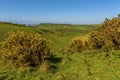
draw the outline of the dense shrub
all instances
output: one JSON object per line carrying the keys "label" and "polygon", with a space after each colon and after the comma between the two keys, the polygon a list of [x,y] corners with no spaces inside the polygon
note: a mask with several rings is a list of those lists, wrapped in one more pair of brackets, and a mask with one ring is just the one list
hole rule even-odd
{"label": "dense shrub", "polygon": [[120,16],[116,17],[115,17],[111,19],[106,19],[98,29],[90,34],[90,40],[91,44],[93,47],[93,49],[100,49],[104,50],[109,49],[119,50],[120,48]]}
{"label": "dense shrub", "polygon": [[83,40],[82,40],[79,38],[74,38],[72,42],[74,43],[71,43],[70,48],[77,51],[81,51],[85,48],[83,48],[84,44],[83,46]]}
{"label": "dense shrub", "polygon": [[81,51],[93,49],[94,50],[108,51],[115,50],[120,50],[120,14],[118,17],[114,17],[111,19],[106,19],[98,28],[91,32],[88,38],[89,39],[75,38],[74,38],[71,45],[70,46],[71,49],[77,51],[81,52]]}
{"label": "dense shrub", "polygon": [[84,51],[90,48],[90,45],[88,43],[88,39],[87,38],[77,37],[73,39],[71,44],[70,47],[71,50],[78,51],[79,52]]}
{"label": "dense shrub", "polygon": [[9,37],[5,40],[3,45],[2,56],[5,64],[10,67],[16,67],[20,68],[18,67],[31,66],[36,66],[43,63],[44,61],[48,60],[51,56],[50,48],[49,45],[49,41],[46,40],[40,37],[39,35],[35,34],[36,35],[29,34],[25,32],[22,32],[19,31],[15,32],[9,32]]}

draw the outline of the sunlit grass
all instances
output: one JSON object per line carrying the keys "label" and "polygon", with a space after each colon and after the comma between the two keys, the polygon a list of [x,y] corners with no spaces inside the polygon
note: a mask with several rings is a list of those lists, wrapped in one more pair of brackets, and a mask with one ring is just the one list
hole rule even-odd
{"label": "sunlit grass", "polygon": [[[53,54],[55,54],[56,59],[54,60],[57,60],[52,63],[52,66],[51,70],[46,71],[40,70],[42,69],[38,66],[39,67],[27,67],[23,69],[11,69],[5,68],[2,64],[2,60],[0,56],[0,80],[119,80],[120,78],[120,51],[113,51],[111,56],[105,56],[108,54],[104,52],[94,51],[87,51],[79,53],[77,52],[65,54],[62,54],[60,51],[61,49],[66,47],[70,45],[72,39],[79,36],[80,38],[85,39],[89,36],[88,33],[95,28],[95,26],[91,27],[90,26],[92,25],[86,25],[88,26],[82,25],[83,26],[75,25],[40,25],[33,28],[34,27],[22,27],[7,25],[0,25],[0,42],[1,42],[6,39],[8,35],[7,32],[12,31],[23,31],[34,34],[34,33],[38,33],[39,34],[43,37],[52,41],[52,45],[51,46]],[[0,52],[1,51],[1,46],[0,45]],[[1,52],[0,53],[0,55],[1,55],[2,55]]]}

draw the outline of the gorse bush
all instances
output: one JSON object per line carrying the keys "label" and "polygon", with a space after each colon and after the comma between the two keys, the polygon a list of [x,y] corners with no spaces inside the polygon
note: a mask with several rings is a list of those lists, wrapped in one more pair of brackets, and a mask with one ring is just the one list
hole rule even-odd
{"label": "gorse bush", "polygon": [[70,45],[70,49],[74,51],[78,51],[79,52],[84,51],[90,48],[90,45],[88,43],[88,39],[86,37],[85,39],[81,37],[75,37],[77,38],[73,38],[72,43]]}
{"label": "gorse bush", "polygon": [[75,38],[71,41],[74,43],[71,43],[70,48],[77,51],[81,52],[84,48],[82,47],[84,47],[83,40],[82,40],[79,38]]}
{"label": "gorse bush", "polygon": [[70,44],[70,48],[76,51],[82,52],[81,51],[93,49],[94,50],[108,51],[113,50],[120,50],[120,14],[118,17],[114,17],[111,19],[107,19],[99,26],[101,27],[99,27],[95,30],[90,33],[88,39],[86,40],[79,38],[74,38],[71,45]]}
{"label": "gorse bush", "polygon": [[39,35],[35,34],[36,35],[29,34],[25,32],[22,32],[19,31],[15,32],[9,32],[9,37],[5,40],[3,45],[2,56],[5,64],[10,67],[15,67],[20,68],[18,67],[32,66],[36,66],[43,63],[51,57],[51,53],[49,45],[50,41],[48,41],[40,37]]}
{"label": "gorse bush", "polygon": [[90,34],[90,40],[91,44],[93,47],[93,49],[100,49],[104,50],[109,49],[119,50],[120,48],[120,16],[116,17],[115,17],[111,19],[106,19],[98,29]]}

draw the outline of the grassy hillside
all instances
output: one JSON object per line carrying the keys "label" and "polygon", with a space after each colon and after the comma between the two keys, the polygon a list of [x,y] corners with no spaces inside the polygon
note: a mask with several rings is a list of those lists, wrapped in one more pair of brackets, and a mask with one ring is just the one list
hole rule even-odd
{"label": "grassy hillside", "polygon": [[87,34],[91,31],[97,26],[95,25],[77,25],[63,24],[39,24],[41,25],[36,25],[37,29],[37,33],[39,33],[44,37],[48,39],[52,40],[53,44],[52,42],[52,47],[55,52],[60,50],[60,49],[69,45],[71,41],[72,38],[79,36],[83,36]]}
{"label": "grassy hillside", "polygon": [[21,69],[13,69],[5,68],[2,64],[0,59],[0,80],[119,80],[120,78],[120,67],[119,69],[120,63],[120,51],[110,51],[111,55],[108,56],[108,53],[94,50],[89,51],[79,52],[64,54],[61,53],[60,50],[70,45],[71,41],[72,38],[80,36],[85,36],[87,35],[98,26],[96,25],[79,25],[53,24],[42,24],[29,27],[27,26],[21,26],[9,24],[4,24],[0,23],[0,42],[4,41],[7,36],[8,36],[7,32],[12,31],[24,31],[33,34],[37,33],[41,35],[43,37],[52,41],[52,45],[51,46],[53,54],[55,54],[55,60],[54,58],[51,64],[52,66],[50,70],[44,71],[38,66],[39,67],[28,67]]}
{"label": "grassy hillside", "polygon": [[119,69],[120,64],[120,60],[118,56],[120,52],[114,52],[116,55],[117,56],[107,57],[102,53],[101,53],[94,51],[88,51],[90,52],[80,53],[76,53],[67,55],[67,54],[57,56],[63,60],[56,62],[56,67],[54,67],[50,70],[46,71],[42,71],[39,67],[37,68],[25,67],[27,68],[21,69],[8,69],[4,68],[1,66],[3,68],[0,68],[0,80],[119,80],[120,78],[120,67]]}
{"label": "grassy hillside", "polygon": [[23,31],[34,34],[34,33],[38,33],[39,34],[43,37],[49,39],[53,42],[52,45],[53,50],[57,51],[62,48],[67,46],[70,42],[72,38],[82,35],[84,35],[91,31],[95,26],[96,25],[74,25],[58,24],[42,24],[29,27],[31,26],[21,26],[9,24],[5,24],[1,23],[0,26],[0,42],[2,42],[6,37],[7,39],[8,33],[8,32],[13,31]]}

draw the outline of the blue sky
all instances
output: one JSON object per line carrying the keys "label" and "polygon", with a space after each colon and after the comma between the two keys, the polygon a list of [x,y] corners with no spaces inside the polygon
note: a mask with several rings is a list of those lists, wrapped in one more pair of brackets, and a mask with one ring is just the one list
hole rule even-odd
{"label": "blue sky", "polygon": [[62,23],[79,24],[97,24],[103,22],[106,17],[109,18],[111,18],[117,16],[120,12],[120,0],[0,0],[0,21],[6,21],[22,23],[30,24],[45,23]]}

